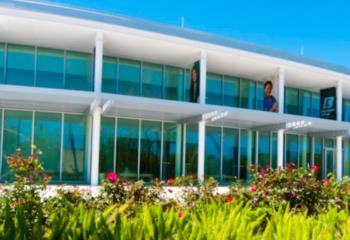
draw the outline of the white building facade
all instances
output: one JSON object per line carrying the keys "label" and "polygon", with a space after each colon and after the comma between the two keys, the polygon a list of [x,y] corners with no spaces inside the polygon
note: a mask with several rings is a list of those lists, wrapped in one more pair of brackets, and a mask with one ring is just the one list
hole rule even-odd
{"label": "white building facade", "polygon": [[[200,179],[211,176],[223,184],[239,179],[249,180],[249,166],[256,163],[261,167],[283,167],[290,163],[300,167],[320,166],[320,178],[331,172],[339,178],[350,174],[350,70],[343,67],[206,33],[149,22],[128,17],[86,10],[26,1],[6,1],[0,3],[0,164],[1,182],[12,179],[5,159],[19,147],[24,154],[30,154],[32,143],[43,151],[41,159],[47,172],[51,175],[54,183],[90,184],[97,185],[106,172],[115,172],[126,179],[166,179],[194,173]],[[274,86],[272,92],[278,103],[278,112],[269,112],[264,110],[264,84],[270,80]],[[323,89],[334,89],[334,119],[321,118],[324,105]]]}

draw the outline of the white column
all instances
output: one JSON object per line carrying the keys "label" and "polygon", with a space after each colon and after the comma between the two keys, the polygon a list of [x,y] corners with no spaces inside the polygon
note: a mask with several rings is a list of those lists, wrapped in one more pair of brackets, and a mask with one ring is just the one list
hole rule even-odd
{"label": "white column", "polygon": [[205,104],[206,102],[206,81],[207,63],[207,53],[204,51],[202,51],[200,57],[200,86],[199,103],[201,104]]}
{"label": "white column", "polygon": [[[283,68],[279,68],[278,73],[277,79],[278,95],[278,110],[279,114],[283,114],[284,113],[284,109],[285,81],[285,72]],[[284,130],[278,130],[277,135],[277,166],[283,168],[284,150]]]}
{"label": "white column", "polygon": [[103,36],[102,32],[98,32],[96,35],[95,46],[95,62],[94,67],[95,65],[94,80],[94,90],[96,93],[100,93],[102,88],[102,76],[103,56]]}
{"label": "white column", "polygon": [[204,171],[205,159],[205,121],[200,121],[198,124],[198,165],[197,173],[198,177],[198,180],[202,181],[203,179],[204,181],[205,173]]}
{"label": "white column", "polygon": [[[341,180],[342,176],[343,168],[343,163],[342,158],[343,160],[342,145],[342,138],[343,137],[339,136],[337,137],[336,138],[336,175],[338,180]],[[342,121],[342,85],[341,81],[339,81],[337,82],[336,91],[337,97],[336,101],[337,105],[337,121]]]}
{"label": "white column", "polygon": [[100,106],[101,105],[95,105],[97,106],[93,109],[92,116],[92,133],[91,140],[92,138],[91,145],[91,185],[98,185],[99,171],[99,162],[100,142],[100,136],[101,116],[102,110]]}

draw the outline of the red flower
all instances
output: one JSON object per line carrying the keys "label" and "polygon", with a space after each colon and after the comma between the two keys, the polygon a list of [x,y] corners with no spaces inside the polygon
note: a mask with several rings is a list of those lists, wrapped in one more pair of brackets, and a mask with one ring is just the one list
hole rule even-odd
{"label": "red flower", "polygon": [[264,172],[260,172],[259,174],[259,178],[262,179],[266,176],[265,175]]}
{"label": "red flower", "polygon": [[234,197],[232,196],[228,196],[226,200],[227,203],[230,203],[234,201]]}
{"label": "red flower", "polygon": [[114,183],[118,178],[119,177],[115,174],[117,173],[111,172],[110,172],[106,174],[106,178],[111,182]]}
{"label": "red flower", "polygon": [[251,186],[249,189],[250,192],[256,192],[256,190],[257,190],[255,186]]}
{"label": "red flower", "polygon": [[319,171],[319,166],[315,165],[312,167],[313,172],[314,171],[315,172]]}
{"label": "red flower", "polygon": [[173,193],[173,190],[172,189],[168,189],[166,190],[170,193]]}
{"label": "red flower", "polygon": [[173,185],[174,181],[174,179],[170,178],[167,180],[167,184],[169,185]]}
{"label": "red flower", "polygon": [[323,179],[324,184],[328,184],[332,181],[330,179],[326,177],[326,178]]}
{"label": "red flower", "polygon": [[178,213],[178,217],[181,219],[183,217],[184,213],[183,211],[179,211]]}

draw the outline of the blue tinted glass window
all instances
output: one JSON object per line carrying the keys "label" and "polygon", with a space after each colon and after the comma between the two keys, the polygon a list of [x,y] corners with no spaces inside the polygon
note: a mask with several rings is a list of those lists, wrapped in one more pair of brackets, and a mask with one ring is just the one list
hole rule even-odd
{"label": "blue tinted glass window", "polygon": [[287,134],[285,136],[285,142],[286,160],[286,164],[291,163],[295,164],[295,166],[298,166],[299,161],[298,150],[298,137],[297,135]]}
{"label": "blue tinted glass window", "polygon": [[213,177],[217,179],[218,180],[220,180],[221,164],[221,128],[217,127],[206,127],[205,146],[205,176],[208,177]]}
{"label": "blue tinted glass window", "polygon": [[4,76],[5,60],[5,45],[0,43],[0,83],[4,83]]}
{"label": "blue tinted glass window", "polygon": [[222,77],[221,75],[213,74],[208,73],[207,76],[206,96],[206,102],[207,104],[222,105]]}
{"label": "blue tinted glass window", "polygon": [[239,130],[237,129],[224,128],[223,131],[223,147],[222,145],[223,152],[222,175],[222,179],[224,182],[228,182],[233,180],[234,179],[239,177],[238,174],[238,170],[239,166],[238,161],[238,142]]}
{"label": "blue tinted glass window", "polygon": [[298,115],[299,113],[299,94],[298,89],[291,88],[287,87],[285,90],[285,113],[294,114]]}
{"label": "blue tinted glass window", "polygon": [[92,91],[93,87],[92,74],[92,58],[91,54],[81,53],[77,52],[67,51],[66,54],[66,67],[65,72],[66,70],[65,83],[65,89],[78,90]]}
{"label": "blue tinted glass window", "polygon": [[239,78],[224,76],[223,83],[223,105],[227,106],[238,107],[239,105]]}
{"label": "blue tinted glass window", "polygon": [[140,90],[141,70],[141,66],[140,62],[136,61],[121,59],[119,59],[118,72],[118,93],[126,95],[140,96]]}
{"label": "blue tinted glass window", "polygon": [[320,117],[320,94],[315,92],[313,92],[312,95],[312,111],[311,109],[312,113],[312,116],[315,117]]}
{"label": "blue tinted glass window", "polygon": [[345,99],[343,99],[343,121],[350,122],[350,101]]}
{"label": "blue tinted glass window", "polygon": [[195,174],[196,176],[197,172],[198,154],[198,124],[188,124],[186,127],[186,162],[185,171],[186,175]]}
{"label": "blue tinted glass window", "polygon": [[263,131],[259,132],[258,152],[258,164],[260,168],[271,167],[270,160],[270,133],[268,132],[261,132]]}
{"label": "blue tinted glass window", "polygon": [[171,123],[164,123],[163,132],[163,145],[162,178],[167,179],[176,177],[181,175],[182,171],[181,170],[182,167],[181,162],[181,141],[182,133],[181,124]]}
{"label": "blue tinted glass window", "polygon": [[101,173],[105,173],[114,171],[114,154],[115,132],[115,118],[109,117],[102,117],[101,120],[101,126],[100,147],[99,172]]}
{"label": "blue tinted glass window", "polygon": [[256,109],[261,110],[265,109],[264,108],[264,84],[261,82],[257,82],[256,95]]}
{"label": "blue tinted glass window", "polygon": [[162,98],[162,91],[163,73],[163,69],[162,65],[155,64],[149,63],[143,63],[142,68],[142,96],[154,98]]}
{"label": "blue tinted glass window", "polygon": [[241,79],[240,84],[240,98],[241,96],[240,103],[240,107],[245,108],[251,109],[255,109],[256,105],[256,99],[255,101],[256,91],[256,82],[254,81],[245,79]]}
{"label": "blue tinted glass window", "polygon": [[14,45],[8,44],[7,59],[6,83],[15,85],[34,86],[34,74],[35,52],[35,48],[33,47],[18,45]]}
{"label": "blue tinted glass window", "polygon": [[184,98],[184,70],[180,68],[168,66],[164,66],[164,85],[163,98],[165,99],[182,101]]}
{"label": "blue tinted glass window", "polygon": [[190,70],[186,69],[185,74],[184,92],[184,99],[186,102],[190,102],[191,100],[190,96],[191,80],[191,75]]}
{"label": "blue tinted glass window", "polygon": [[42,87],[57,88],[62,88],[64,87],[63,83],[64,79],[64,51],[40,48],[38,48],[37,51],[36,82],[36,86]]}
{"label": "blue tinted glass window", "polygon": [[86,139],[86,123],[87,119],[86,116],[82,115],[64,114],[64,128],[63,151],[63,159],[62,180],[69,182],[84,182],[86,178]]}
{"label": "blue tinted glass window", "polygon": [[299,109],[299,114],[305,116],[311,116],[311,91],[299,90],[299,105],[300,111]]}
{"label": "blue tinted glass window", "polygon": [[103,64],[102,83],[102,92],[111,93],[116,93],[117,91],[117,58],[105,57],[103,59]]}

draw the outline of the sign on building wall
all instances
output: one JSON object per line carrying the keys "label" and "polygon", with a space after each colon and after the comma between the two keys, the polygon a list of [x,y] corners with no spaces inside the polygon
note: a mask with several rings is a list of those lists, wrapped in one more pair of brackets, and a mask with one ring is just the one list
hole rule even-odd
{"label": "sign on building wall", "polygon": [[199,102],[200,88],[200,62],[198,61],[196,61],[193,65],[191,69],[190,76],[191,81],[190,82],[190,102]]}
{"label": "sign on building wall", "polygon": [[329,88],[320,90],[320,117],[323,118],[327,119],[336,120],[337,116],[336,94],[336,87],[331,87],[333,88]]}

